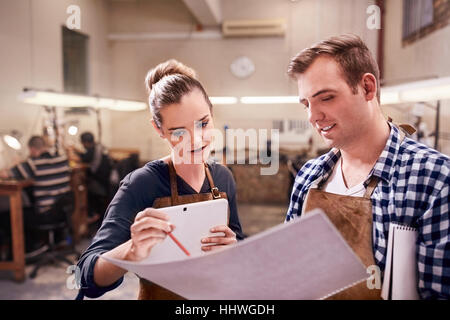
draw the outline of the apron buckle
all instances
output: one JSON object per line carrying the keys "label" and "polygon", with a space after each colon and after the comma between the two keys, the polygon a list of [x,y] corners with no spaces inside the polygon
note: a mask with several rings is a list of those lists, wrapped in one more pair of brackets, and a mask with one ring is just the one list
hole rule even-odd
{"label": "apron buckle", "polygon": [[221,197],[221,196],[218,188],[216,187],[212,188],[211,187],[211,191],[214,199],[222,198]]}

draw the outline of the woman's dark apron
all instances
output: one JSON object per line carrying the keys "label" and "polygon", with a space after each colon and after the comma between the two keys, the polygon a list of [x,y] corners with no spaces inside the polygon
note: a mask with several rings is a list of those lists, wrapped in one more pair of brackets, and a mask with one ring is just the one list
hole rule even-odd
{"label": "woman's dark apron", "polygon": [[[379,181],[378,177],[372,176],[370,179],[363,197],[346,196],[322,191],[321,188],[327,180],[316,182],[314,186],[310,188],[307,194],[302,212],[307,213],[314,209],[319,208],[323,210],[334,225],[365,266],[368,267],[375,264],[372,242],[373,226],[373,220],[371,196]],[[364,300],[370,300],[381,299],[381,289],[369,289],[365,281],[340,292],[330,297],[331,300],[349,300],[353,299]],[[403,130],[410,132],[404,125],[400,125],[400,143],[405,137]]]}
{"label": "woman's dark apron", "polygon": [[[184,195],[179,195],[177,187],[177,175],[171,159],[169,159],[168,163],[170,182],[171,196],[158,198],[154,200],[152,207],[155,208],[160,208],[204,201],[213,200],[222,198],[227,199],[227,195],[226,192],[220,192],[215,185],[208,167],[205,163],[205,173],[212,191],[207,193],[203,193]],[[184,298],[147,280],[140,278],[140,286],[138,298],[140,300],[183,300]]]}

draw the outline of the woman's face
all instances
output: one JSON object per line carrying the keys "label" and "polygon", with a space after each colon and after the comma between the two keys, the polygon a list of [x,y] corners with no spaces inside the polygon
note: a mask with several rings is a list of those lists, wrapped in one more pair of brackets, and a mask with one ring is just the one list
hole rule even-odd
{"label": "woman's face", "polygon": [[209,106],[200,90],[196,89],[183,96],[179,104],[172,104],[164,107],[160,111],[162,122],[160,133],[163,138],[168,140],[174,153],[174,161],[180,161],[187,164],[196,164],[203,163],[209,157],[212,131],[214,127]]}

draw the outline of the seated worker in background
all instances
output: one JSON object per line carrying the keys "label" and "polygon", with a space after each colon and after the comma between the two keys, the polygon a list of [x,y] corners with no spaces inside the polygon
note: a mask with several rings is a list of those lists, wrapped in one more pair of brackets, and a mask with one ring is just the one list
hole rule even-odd
{"label": "seated worker in background", "polygon": [[90,222],[94,222],[102,218],[106,210],[107,204],[109,200],[110,182],[110,176],[112,167],[110,159],[105,148],[99,143],[95,143],[94,136],[91,132],[85,132],[81,134],[80,139],[82,144],[85,149],[85,152],[75,151],[81,161],[89,166],[87,174],[88,204],[89,208],[88,212]]}
{"label": "seated worker in background", "polygon": [[[153,208],[159,208],[226,197],[229,204],[229,225],[216,226],[212,232],[220,234],[204,238],[198,245],[205,251],[213,250],[236,243],[237,239],[243,238],[237,210],[235,183],[230,172],[225,166],[212,162],[207,162],[211,147],[211,131],[214,127],[212,116],[212,105],[203,87],[197,79],[193,70],[174,60],[170,60],[157,66],[147,74],[146,83],[149,94],[149,103],[153,117],[152,123],[159,136],[168,142],[171,149],[171,154],[161,159],[152,161],[127,175],[122,181],[119,189],[109,206],[102,224],[94,238],[92,243],[82,255],[78,264],[81,271],[81,288],[79,296],[98,297],[120,285],[126,271],[106,261],[102,256],[133,261],[139,261],[151,255],[152,248],[165,239],[175,226],[171,225],[167,215]],[[141,278],[140,283],[139,299],[180,299],[177,295]]]}
{"label": "seated worker in background", "polygon": [[[47,214],[59,197],[71,191],[70,182],[70,168],[68,162],[67,157],[63,155],[51,155],[48,151],[44,139],[40,136],[32,136],[28,142],[29,151],[30,155],[28,159],[9,170],[4,170],[0,172],[0,178],[31,179],[35,182],[31,188],[31,198],[32,208],[24,208],[24,226],[27,232],[29,232],[30,227],[36,224],[43,223],[48,219]],[[26,246],[28,250],[36,248],[38,240],[34,234],[26,233]],[[9,231],[9,215],[2,214],[2,226],[6,226]]]}
{"label": "seated worker in background", "polygon": [[[305,108],[312,126],[322,137],[327,146],[333,149],[316,159],[308,161],[300,170],[295,180],[286,221],[290,221],[315,208],[322,208],[364,264],[378,266],[382,273],[385,269],[389,223],[397,223],[418,228],[418,237],[416,245],[418,276],[417,291],[423,299],[450,299],[450,250],[449,205],[450,159],[446,156],[405,136],[400,128],[386,120],[380,107],[380,86],[378,66],[364,42],[358,36],[346,35],[327,39],[304,50],[291,60],[287,73],[297,82],[300,102]],[[359,289],[355,286],[349,289],[358,290],[336,297],[347,299],[380,299],[380,290],[368,290],[365,281]]]}

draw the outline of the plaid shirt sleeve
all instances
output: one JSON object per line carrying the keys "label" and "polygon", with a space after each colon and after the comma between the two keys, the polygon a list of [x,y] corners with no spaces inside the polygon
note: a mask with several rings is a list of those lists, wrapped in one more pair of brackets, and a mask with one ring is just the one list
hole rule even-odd
{"label": "plaid shirt sleeve", "polygon": [[315,159],[310,160],[299,170],[294,183],[289,206],[285,222],[287,222],[294,219],[302,214],[302,207],[308,191],[313,183],[318,181],[318,179],[325,179],[328,177],[339,158],[338,151],[337,149],[331,149],[329,152]]}
{"label": "plaid shirt sleeve", "polygon": [[304,197],[307,194],[303,191],[306,189],[306,185],[310,177],[310,173],[311,169],[314,165],[314,161],[310,160],[303,166],[297,174],[293,187],[292,193],[291,194],[291,198],[285,222],[292,220],[301,215],[301,211]]}
{"label": "plaid shirt sleeve", "polygon": [[448,167],[442,167],[439,176],[436,172],[437,184],[442,184],[442,189],[434,196],[429,198],[429,207],[417,221],[419,226],[418,245],[418,262],[419,282],[418,286],[421,297],[425,299],[450,299],[450,239],[449,216],[449,171]]}

